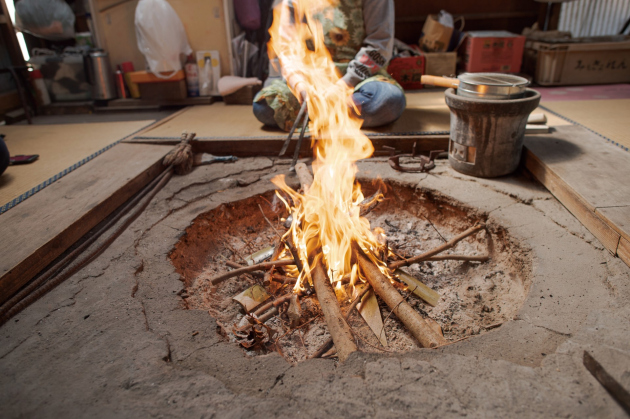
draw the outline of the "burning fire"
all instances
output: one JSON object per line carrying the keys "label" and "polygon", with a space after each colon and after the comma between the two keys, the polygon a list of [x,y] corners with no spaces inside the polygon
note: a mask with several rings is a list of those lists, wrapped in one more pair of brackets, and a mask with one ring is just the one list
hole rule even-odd
{"label": "burning fire", "polygon": [[269,50],[278,57],[286,76],[297,77],[303,81],[307,95],[307,102],[315,160],[312,166],[314,174],[313,184],[301,195],[286,185],[283,175],[277,177],[272,181],[291,197],[291,203],[284,201],[293,216],[292,225],[284,238],[291,238],[305,267],[296,284],[296,291],[303,289],[305,280],[321,256],[331,282],[340,286],[342,277],[350,274],[353,285],[358,277],[358,266],[352,262],[352,243],[357,243],[382,271],[386,272],[385,266],[375,255],[381,246],[372,231],[368,220],[360,216],[360,205],[364,197],[359,185],[355,180],[357,168],[354,162],[371,156],[374,150],[370,141],[360,130],[362,121],[350,112],[352,89],[341,80],[324,42],[323,30],[319,21],[313,18],[313,14],[333,4],[327,0],[295,0],[293,11],[283,4],[275,8]]}

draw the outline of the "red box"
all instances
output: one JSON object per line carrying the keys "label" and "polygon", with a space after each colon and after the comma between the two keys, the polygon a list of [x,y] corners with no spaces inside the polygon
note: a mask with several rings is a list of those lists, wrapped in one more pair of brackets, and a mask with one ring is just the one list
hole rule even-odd
{"label": "red box", "polygon": [[424,73],[425,67],[425,56],[414,56],[412,57],[398,57],[391,60],[387,69],[389,74],[405,89],[422,89],[421,77]]}
{"label": "red box", "polygon": [[463,47],[463,55],[462,66],[464,71],[469,72],[492,72],[515,73],[520,72],[523,56],[525,37],[505,31],[468,31],[466,41]]}

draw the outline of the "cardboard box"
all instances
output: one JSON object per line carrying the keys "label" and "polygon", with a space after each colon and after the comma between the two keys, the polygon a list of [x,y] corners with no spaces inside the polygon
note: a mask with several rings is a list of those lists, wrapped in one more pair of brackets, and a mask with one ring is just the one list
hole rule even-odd
{"label": "cardboard box", "polygon": [[170,81],[159,83],[138,83],[141,99],[159,101],[182,100],[187,98],[187,89],[185,80],[182,80],[176,81]]}
{"label": "cardboard box", "polygon": [[436,52],[434,53],[423,53],[425,60],[425,70],[424,74],[438,76],[456,76],[457,56],[457,52]]}
{"label": "cardboard box", "polygon": [[405,89],[412,90],[414,89],[422,89],[421,77],[424,73],[425,67],[425,56],[413,56],[411,57],[398,57],[391,60],[388,67],[388,73]]}
{"label": "cardboard box", "polygon": [[438,52],[444,52],[448,49],[454,29],[443,25],[439,23],[437,15],[429,15],[426,20],[423,27],[421,36],[419,40],[419,44],[423,51]]}
{"label": "cardboard box", "polygon": [[515,73],[520,72],[522,61],[525,41],[525,37],[505,31],[470,31],[461,49],[463,53],[462,67],[465,72],[492,72]]}
{"label": "cardboard box", "polygon": [[525,46],[524,67],[526,72],[533,77],[536,83],[546,86],[621,83],[630,82],[630,36],[607,36],[600,37],[565,39],[541,41],[527,40]]}
{"label": "cardboard box", "polygon": [[149,71],[136,71],[125,73],[133,83],[139,84],[148,83],[159,83],[180,81],[185,79],[185,74],[183,70],[180,70],[175,73],[169,72],[160,73],[161,77],[166,77],[171,76],[167,79],[161,78]]}

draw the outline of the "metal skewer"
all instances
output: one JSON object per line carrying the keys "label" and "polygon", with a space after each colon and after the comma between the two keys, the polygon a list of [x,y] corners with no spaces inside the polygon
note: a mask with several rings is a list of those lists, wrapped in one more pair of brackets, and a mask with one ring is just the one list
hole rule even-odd
{"label": "metal skewer", "polygon": [[289,170],[291,171],[295,170],[295,166],[298,158],[301,147],[305,135],[306,127],[307,129],[309,119],[308,114],[308,109],[304,114],[303,123],[298,141],[295,149],[294,154],[291,165]]}
{"label": "metal skewer", "polygon": [[284,143],[279,154],[279,158],[285,154],[291,139],[295,130],[299,123],[299,122],[306,111],[307,107],[307,103],[305,99],[302,105],[295,121],[289,133],[287,138]]}

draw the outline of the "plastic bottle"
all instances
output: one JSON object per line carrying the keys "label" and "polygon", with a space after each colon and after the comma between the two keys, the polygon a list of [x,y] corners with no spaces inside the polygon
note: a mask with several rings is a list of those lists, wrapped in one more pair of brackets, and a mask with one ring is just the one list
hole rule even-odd
{"label": "plastic bottle", "polygon": [[194,59],[192,53],[188,58],[184,68],[185,68],[186,80],[188,96],[191,97],[198,97],[200,93],[199,88],[199,72],[198,67]]}
{"label": "plastic bottle", "polygon": [[38,100],[40,104],[45,106],[51,104],[50,96],[44,82],[43,76],[40,70],[34,70],[30,72],[30,77],[35,88],[37,92]]}
{"label": "plastic bottle", "polygon": [[118,65],[115,74],[115,78],[118,96],[119,98],[124,99],[128,98],[129,96],[127,92],[124,79],[124,75],[121,69],[120,65]]}

